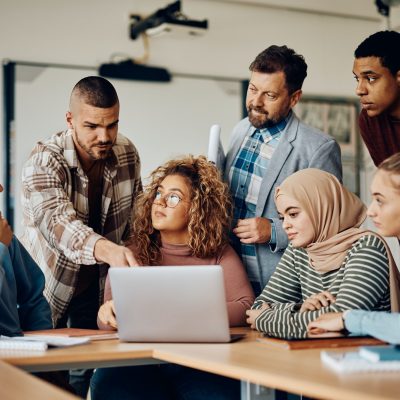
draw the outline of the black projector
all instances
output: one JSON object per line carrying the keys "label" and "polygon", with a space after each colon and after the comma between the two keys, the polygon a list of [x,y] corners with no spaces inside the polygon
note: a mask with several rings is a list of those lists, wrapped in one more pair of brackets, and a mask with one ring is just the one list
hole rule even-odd
{"label": "black projector", "polygon": [[105,77],[118,79],[133,80],[144,81],[163,82],[167,82],[171,81],[171,76],[168,70],[161,68],[143,65],[134,63],[131,59],[117,63],[113,63],[105,64],[100,65],[99,71],[99,75]]}

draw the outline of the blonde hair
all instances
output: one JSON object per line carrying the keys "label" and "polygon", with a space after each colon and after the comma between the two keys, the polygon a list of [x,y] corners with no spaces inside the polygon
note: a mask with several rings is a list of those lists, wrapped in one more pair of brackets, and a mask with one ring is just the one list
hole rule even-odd
{"label": "blonde hair", "polygon": [[[382,170],[388,172],[391,176],[396,175],[400,176],[400,152],[398,152],[387,158],[383,161],[382,161],[378,167],[378,170]],[[391,179],[394,188],[398,190],[400,190],[400,186],[398,181]]]}
{"label": "blonde hair", "polygon": [[152,227],[151,211],[157,189],[165,178],[170,175],[180,175],[186,179],[191,189],[190,208],[188,212],[188,217],[189,246],[192,251],[192,255],[201,258],[217,255],[227,243],[232,214],[232,204],[228,187],[222,180],[219,170],[203,156],[197,157],[190,155],[183,158],[169,161],[152,172],[150,176],[150,182],[137,200],[131,242],[135,249],[135,256],[142,265],[156,265],[160,263],[161,259],[160,247],[161,243],[159,231]]}

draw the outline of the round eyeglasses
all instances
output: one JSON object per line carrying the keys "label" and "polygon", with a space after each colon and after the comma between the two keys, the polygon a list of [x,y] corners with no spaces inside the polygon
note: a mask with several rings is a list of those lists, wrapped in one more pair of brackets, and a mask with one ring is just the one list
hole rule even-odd
{"label": "round eyeglasses", "polygon": [[166,206],[170,208],[174,208],[182,201],[183,201],[177,194],[173,193],[169,193],[163,196],[161,192],[157,191],[153,202],[159,204],[160,204],[163,200]]}

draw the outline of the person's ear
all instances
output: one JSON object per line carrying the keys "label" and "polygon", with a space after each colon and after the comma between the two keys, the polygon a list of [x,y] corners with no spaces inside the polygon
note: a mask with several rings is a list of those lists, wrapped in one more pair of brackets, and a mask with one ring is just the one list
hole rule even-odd
{"label": "person's ear", "polygon": [[290,107],[292,108],[297,104],[300,99],[302,94],[302,90],[300,89],[291,94],[290,99]]}
{"label": "person's ear", "polygon": [[71,112],[69,111],[67,111],[66,115],[66,119],[67,125],[69,129],[74,129],[73,126],[73,117]]}

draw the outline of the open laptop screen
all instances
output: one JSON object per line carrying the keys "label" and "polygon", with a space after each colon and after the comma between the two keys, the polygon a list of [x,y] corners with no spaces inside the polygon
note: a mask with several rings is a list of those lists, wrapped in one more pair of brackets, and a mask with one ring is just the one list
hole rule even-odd
{"label": "open laptop screen", "polygon": [[109,272],[118,325],[119,336],[121,340],[141,342],[229,342],[230,336],[222,268],[216,265],[208,266],[175,266],[124,268],[110,268]]}

